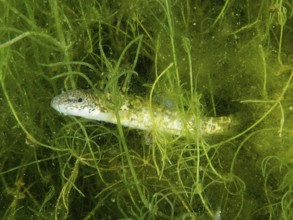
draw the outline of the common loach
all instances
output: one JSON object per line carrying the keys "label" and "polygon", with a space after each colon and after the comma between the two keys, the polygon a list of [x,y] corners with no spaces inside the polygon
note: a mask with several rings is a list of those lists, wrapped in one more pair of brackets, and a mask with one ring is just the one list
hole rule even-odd
{"label": "common loach", "polygon": [[[119,109],[117,110],[119,115],[121,125],[130,128],[150,131],[156,129],[157,131],[171,134],[185,136],[187,131],[192,134],[211,135],[224,135],[230,133],[232,128],[236,123],[236,118],[232,116],[210,117],[203,117],[198,120],[197,121],[195,115],[189,115],[181,114],[173,109],[171,110],[157,104],[150,105],[150,102],[143,100],[143,98],[138,96],[121,96],[121,103],[119,100]],[[117,124],[117,118],[115,112],[115,107],[112,96],[108,93],[97,92],[82,90],[69,90],[53,98],[50,106],[63,115],[78,116],[83,118]]]}

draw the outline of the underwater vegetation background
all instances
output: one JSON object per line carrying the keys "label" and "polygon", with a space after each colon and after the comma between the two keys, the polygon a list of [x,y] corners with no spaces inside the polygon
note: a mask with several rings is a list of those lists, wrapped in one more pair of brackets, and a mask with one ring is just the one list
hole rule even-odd
{"label": "underwater vegetation background", "polygon": [[[293,219],[293,44],[293,0],[228,0],[224,1],[206,0],[127,0],[82,0],[72,1],[42,0],[36,1],[0,0],[0,119],[0,219],[218,219]],[[108,91],[118,96],[123,93],[144,96],[148,101],[151,95],[168,107],[191,114],[195,117],[231,115],[238,126],[230,134],[214,137],[208,137],[187,133],[185,137],[178,137],[154,131],[150,134],[113,125],[72,117],[64,117],[50,108],[50,100],[62,91],[76,88]]]}

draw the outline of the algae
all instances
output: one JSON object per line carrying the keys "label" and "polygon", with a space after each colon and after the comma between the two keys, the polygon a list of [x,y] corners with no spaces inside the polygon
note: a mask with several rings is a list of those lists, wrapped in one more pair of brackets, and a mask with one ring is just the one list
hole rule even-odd
{"label": "algae", "polygon": [[[151,0],[109,1],[104,0],[72,1],[15,1],[0,0],[0,63],[1,99],[0,148],[1,204],[0,215],[2,219],[231,219],[292,219],[293,155],[292,147],[293,133],[293,91],[292,87],[293,67],[293,24],[293,2],[289,0],[232,1]],[[187,112],[195,117],[233,115],[242,126],[229,135],[217,137],[204,137],[190,133],[183,137],[176,137],[154,131],[146,137],[143,132],[98,122],[77,118],[60,116],[49,107],[50,100],[63,90],[76,88],[104,90],[113,93],[118,107],[121,93],[138,94],[144,96],[151,105],[156,96],[166,95],[165,100],[172,100],[172,107],[183,113]]]}

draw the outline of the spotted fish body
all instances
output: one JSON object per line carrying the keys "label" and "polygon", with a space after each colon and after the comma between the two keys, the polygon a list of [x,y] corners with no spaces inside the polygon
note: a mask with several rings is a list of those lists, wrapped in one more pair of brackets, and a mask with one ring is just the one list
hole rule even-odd
{"label": "spotted fish body", "polygon": [[[176,111],[167,109],[161,106],[155,104],[151,105],[140,97],[136,96],[123,97],[122,96],[120,102],[115,104],[121,106],[116,111],[118,112],[121,125],[130,128],[144,130],[155,130],[176,135],[183,135],[187,132],[194,133],[199,133],[202,135],[220,135],[229,133],[232,122],[233,121],[231,116],[216,117],[207,117],[197,120],[192,116],[184,116]],[[117,124],[117,117],[115,113],[115,105],[110,94],[94,94],[93,92],[81,90],[70,90],[53,98],[50,105],[57,111],[65,115],[79,116],[83,118]]]}

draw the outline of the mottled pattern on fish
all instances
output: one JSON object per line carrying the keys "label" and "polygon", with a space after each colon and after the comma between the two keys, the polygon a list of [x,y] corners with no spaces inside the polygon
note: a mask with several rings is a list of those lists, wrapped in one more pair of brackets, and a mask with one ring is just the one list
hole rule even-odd
{"label": "mottled pattern on fish", "polygon": [[[121,96],[121,102],[117,103],[120,107],[118,110],[120,121],[123,126],[136,129],[147,130],[154,130],[177,135],[183,135],[187,132],[192,133],[199,133],[202,135],[212,135],[225,134],[229,133],[232,122],[234,123],[231,116],[213,117],[204,117],[197,121],[194,115],[179,114],[177,111],[168,109],[157,104],[152,104],[150,107],[150,103],[137,96]],[[53,98],[51,102],[51,107],[65,115],[79,116],[79,117],[117,124],[117,119],[115,113],[115,107],[112,98],[110,94],[99,93],[95,94],[93,92],[81,90],[70,90]]]}

